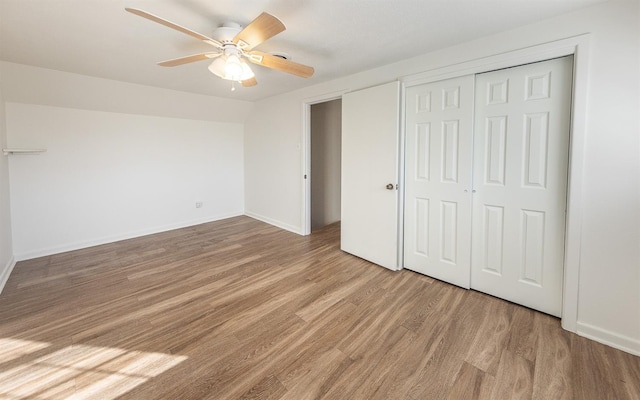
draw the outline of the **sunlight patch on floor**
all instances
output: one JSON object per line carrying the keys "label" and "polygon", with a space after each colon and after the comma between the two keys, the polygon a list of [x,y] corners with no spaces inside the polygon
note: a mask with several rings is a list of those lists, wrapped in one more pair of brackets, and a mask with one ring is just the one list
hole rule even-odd
{"label": "sunlight patch on floor", "polygon": [[8,338],[0,338],[0,363],[4,363],[20,357],[24,355],[29,354],[50,346],[48,343],[39,342],[16,339]]}
{"label": "sunlight patch on floor", "polygon": [[[72,345],[32,360],[27,360],[8,370],[0,372],[0,399],[12,400],[23,399],[114,399],[139,385],[184,361],[188,357],[152,352],[137,351],[114,348],[83,345]],[[49,347],[48,343],[5,338],[0,338],[0,363],[15,362],[20,358]]]}

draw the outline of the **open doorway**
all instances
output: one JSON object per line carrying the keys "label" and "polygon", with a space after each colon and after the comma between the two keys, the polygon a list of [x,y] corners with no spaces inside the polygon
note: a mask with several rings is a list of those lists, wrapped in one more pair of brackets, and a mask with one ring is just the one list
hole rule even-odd
{"label": "open doorway", "polygon": [[341,146],[342,102],[340,98],[310,105],[310,119],[309,123],[310,131],[310,224],[311,232],[333,223],[340,221],[341,217]]}

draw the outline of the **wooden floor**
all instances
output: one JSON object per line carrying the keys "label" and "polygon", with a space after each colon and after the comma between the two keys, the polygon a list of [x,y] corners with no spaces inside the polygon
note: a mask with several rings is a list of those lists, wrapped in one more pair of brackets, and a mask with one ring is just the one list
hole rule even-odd
{"label": "wooden floor", "polygon": [[110,399],[521,399],[640,399],[640,358],[563,331],[558,319],[473,291],[467,291],[409,271],[392,272],[339,251],[339,225],[333,225],[305,238],[245,217],[240,217],[160,234],[22,262],[16,266],[0,299],[0,399],[44,399],[67,398]]}

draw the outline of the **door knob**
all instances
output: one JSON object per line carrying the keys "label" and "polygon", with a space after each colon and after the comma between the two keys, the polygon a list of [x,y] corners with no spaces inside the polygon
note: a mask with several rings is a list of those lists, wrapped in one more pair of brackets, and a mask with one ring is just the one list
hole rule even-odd
{"label": "door knob", "polygon": [[388,190],[392,190],[394,189],[394,185],[390,183],[386,185],[386,189]]}

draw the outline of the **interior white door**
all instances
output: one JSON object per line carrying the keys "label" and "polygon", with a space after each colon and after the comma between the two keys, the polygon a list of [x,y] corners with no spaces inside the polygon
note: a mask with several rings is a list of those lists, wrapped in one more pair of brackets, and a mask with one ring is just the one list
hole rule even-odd
{"label": "interior white door", "polygon": [[470,228],[471,218],[472,145],[474,90],[474,76],[469,76],[426,84],[409,88],[406,93],[405,199],[404,267],[462,287],[470,288],[471,234]]}
{"label": "interior white door", "polygon": [[561,314],[569,140],[572,73],[572,56],[476,75],[474,170],[472,277],[472,288],[557,316]]}
{"label": "interior white door", "polygon": [[399,81],[345,94],[342,99],[342,163],[341,186],[341,249],[352,254],[392,270],[398,269],[398,194],[397,188],[399,165],[399,98],[400,90]]}

